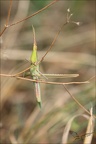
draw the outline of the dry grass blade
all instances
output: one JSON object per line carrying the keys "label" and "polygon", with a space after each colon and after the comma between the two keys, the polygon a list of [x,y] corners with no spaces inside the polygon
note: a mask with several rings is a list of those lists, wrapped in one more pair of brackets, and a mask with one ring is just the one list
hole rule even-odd
{"label": "dry grass blade", "polygon": [[39,109],[35,109],[31,114],[27,120],[23,128],[23,129],[20,134],[18,138],[18,141],[21,142],[23,137],[27,134],[32,124],[35,120],[39,113]]}
{"label": "dry grass blade", "polygon": [[[84,116],[82,117],[88,118],[87,115],[81,114],[76,114],[78,115],[74,115],[67,123],[64,129],[63,135],[62,138],[62,144],[68,143],[68,137],[71,126],[74,119],[79,116]],[[74,136],[74,140],[73,141],[77,138]],[[79,136],[78,134],[78,138],[81,138]],[[76,136],[77,136],[77,135],[76,134]]]}
{"label": "dry grass blade", "polygon": [[11,133],[9,137],[11,142],[11,144],[18,144],[18,143],[13,133]]}
{"label": "dry grass blade", "polygon": [[91,116],[90,116],[87,128],[86,133],[84,136],[85,140],[84,138],[84,144],[88,144],[86,143],[91,144],[92,142],[92,138],[94,133],[95,119],[93,117],[93,108],[91,108],[90,111]]}

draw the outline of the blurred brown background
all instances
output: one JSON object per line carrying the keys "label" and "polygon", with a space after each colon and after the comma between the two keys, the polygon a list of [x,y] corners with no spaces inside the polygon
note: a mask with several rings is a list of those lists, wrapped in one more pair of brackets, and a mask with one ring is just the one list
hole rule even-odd
{"label": "blurred brown background", "polygon": [[[36,31],[36,38],[38,46],[38,54],[39,60],[47,50],[60,27],[66,20],[67,9],[70,8],[71,12],[73,13],[72,20],[77,22],[81,22],[79,26],[73,24],[69,24],[63,28],[55,44],[44,60],[41,64],[41,72],[46,73],[66,73],[64,74],[78,73],[80,76],[77,78],[59,79],[52,79],[52,81],[60,81],[64,82],[79,81],[84,81],[90,78],[95,75],[95,1],[87,0],[80,1],[76,1],[72,0],[66,1],[63,0],[56,3],[40,13],[29,19],[17,25],[8,28],[3,34],[1,38],[1,73],[13,74],[26,68],[31,64],[25,59],[30,59],[33,41],[33,37],[32,26],[33,25]],[[49,85],[41,84],[42,102],[42,109],[40,110],[37,105],[35,96],[34,87],[33,83],[12,78],[6,77],[1,77],[1,124],[1,143],[18,143],[20,142],[25,143],[36,143],[41,144],[46,143],[63,143],[64,131],[68,121],[75,116],[77,117],[72,121],[72,125],[70,126],[70,130],[76,132],[81,135],[86,132],[88,121],[83,115],[84,111],[77,105],[65,90],[62,86],[56,85]],[[29,0],[26,1],[22,0],[17,1],[13,0],[12,8],[10,18],[9,24],[15,22],[24,18],[32,14],[45,6],[51,2],[42,0],[37,1]],[[93,79],[89,84],[74,85],[66,86],[69,90],[81,104],[89,110],[91,107],[95,107],[95,83]],[[9,0],[1,1],[1,30],[2,30],[6,21],[9,5]],[[67,142],[72,142],[78,144],[82,144],[82,140],[78,140],[74,141],[74,137],[69,134],[68,137]],[[93,137],[92,144],[94,143],[96,138],[96,133]]]}

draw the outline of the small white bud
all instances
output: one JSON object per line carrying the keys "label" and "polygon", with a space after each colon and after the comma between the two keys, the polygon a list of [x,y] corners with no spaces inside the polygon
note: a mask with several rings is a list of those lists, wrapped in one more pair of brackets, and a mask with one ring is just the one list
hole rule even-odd
{"label": "small white bud", "polygon": [[79,26],[80,24],[80,22],[71,21],[71,23],[73,23]]}
{"label": "small white bud", "polygon": [[71,12],[70,17],[73,16],[73,12],[72,14]]}
{"label": "small white bud", "polygon": [[76,22],[77,25],[80,25],[80,22]]}
{"label": "small white bud", "polygon": [[8,25],[5,24],[5,27],[8,28]]}
{"label": "small white bud", "polygon": [[70,8],[69,9],[68,7],[67,12],[70,12]]}

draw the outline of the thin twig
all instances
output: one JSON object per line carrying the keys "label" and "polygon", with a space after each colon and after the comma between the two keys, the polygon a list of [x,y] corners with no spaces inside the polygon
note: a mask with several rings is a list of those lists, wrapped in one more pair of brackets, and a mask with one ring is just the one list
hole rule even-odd
{"label": "thin twig", "polygon": [[[84,84],[89,83],[89,81],[77,82],[69,82],[65,83],[61,82],[54,82],[48,81],[36,80],[22,77],[14,75],[0,74],[1,76],[8,77],[15,77],[22,80],[34,82],[43,83],[48,84],[59,85],[63,85],[66,90],[73,99],[83,110],[87,112],[87,114],[91,115],[90,114],[90,112],[85,109],[74,97],[65,86],[65,85],[76,84]],[[95,76],[89,79],[90,80],[95,77]],[[96,117],[95,115],[94,115],[93,116],[95,119]]]}
{"label": "thin twig", "polygon": [[1,33],[0,34],[0,38],[1,36],[7,28],[6,25],[5,26]]}
{"label": "thin twig", "polygon": [[0,74],[0,76],[7,77],[13,77],[13,75],[7,74]]}
{"label": "thin twig", "polygon": [[33,66],[31,66],[27,68],[22,71],[19,72],[15,74],[0,74],[1,76],[8,77],[16,77],[21,74],[22,74],[31,68]]}
{"label": "thin twig", "polygon": [[32,64],[31,66],[17,73],[15,74],[10,75],[13,77],[19,76],[18,75],[22,74],[27,71],[31,68],[32,68],[32,66],[33,64],[35,67],[35,64],[33,62]]}
{"label": "thin twig", "polygon": [[29,67],[17,73],[12,75],[13,77],[17,77],[15,76],[22,74],[30,69],[32,66]]}
{"label": "thin twig", "polygon": [[92,77],[87,81],[89,81],[93,80],[96,76],[96,75]]}
{"label": "thin twig", "polygon": [[8,25],[10,16],[12,5],[12,0],[10,0],[9,11],[8,12],[8,16],[6,22],[6,27]]}
{"label": "thin twig", "polygon": [[[79,103],[77,99],[75,99],[75,97],[71,94],[67,88],[68,87],[65,87],[64,83],[63,85],[64,87],[69,94],[76,103],[89,115],[91,116],[90,112],[85,108],[84,107],[83,105]],[[96,120],[96,116],[94,115],[93,116]]]}
{"label": "thin twig", "polygon": [[50,46],[44,55],[41,59],[37,64],[41,63],[44,59],[45,57],[52,48],[58,37],[60,32],[61,32],[62,28],[69,23],[73,23],[77,25],[79,25],[79,22],[71,21],[70,19],[72,15],[70,12],[70,9],[67,9],[67,11],[66,22],[64,23],[63,24],[60,28],[56,35],[55,36]]}
{"label": "thin twig", "polygon": [[12,2],[12,0],[10,0],[10,5],[7,19],[6,22],[8,23],[6,23],[4,28],[0,34],[0,36],[3,34],[6,29],[12,26],[20,23],[32,17],[46,9],[58,1],[60,0],[55,0],[50,3],[46,6],[36,12],[29,16],[23,19],[9,25],[8,24],[11,10]]}
{"label": "thin twig", "polygon": [[60,28],[53,40],[50,46],[44,55],[41,59],[37,64],[41,63],[43,61],[45,57],[52,48],[57,39],[59,35],[59,34],[64,26],[65,25],[69,22],[66,21]]}
{"label": "thin twig", "polygon": [[49,4],[36,12],[29,16],[21,20],[9,25],[8,27],[10,27],[14,25],[18,24],[32,17],[46,9],[58,1],[60,0],[55,0]]}
{"label": "thin twig", "polygon": [[[75,84],[84,84],[89,83],[89,81],[77,82],[65,82],[67,83],[61,82],[56,82],[48,81],[36,80],[28,78],[20,77],[22,76],[17,76],[17,74],[10,75],[8,74],[0,74],[1,76],[6,77],[15,77],[22,80],[34,82],[42,83],[49,84],[60,85],[64,84],[62,85],[67,84],[65,85]],[[19,72],[19,74],[20,74],[20,73]]]}
{"label": "thin twig", "polygon": [[8,27],[8,23],[9,23],[10,16],[12,5],[12,0],[10,0],[10,3],[8,12],[8,16],[7,17],[5,26],[0,35],[1,36]]}
{"label": "thin twig", "polygon": [[35,80],[27,78],[21,77],[18,76],[18,77],[15,78],[20,78],[18,79],[29,81],[42,83],[49,84],[59,85],[66,84],[66,85],[73,84],[84,84],[89,83],[89,81],[77,82],[65,82],[67,83],[61,82],[53,82],[49,81]]}

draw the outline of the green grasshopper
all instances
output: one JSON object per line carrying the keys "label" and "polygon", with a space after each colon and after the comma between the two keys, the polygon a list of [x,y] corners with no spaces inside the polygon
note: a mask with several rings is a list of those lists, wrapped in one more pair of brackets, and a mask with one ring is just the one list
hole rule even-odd
{"label": "green grasshopper", "polygon": [[[55,78],[61,78],[76,77],[80,75],[78,74],[42,74],[39,70],[39,64],[37,64],[38,61],[37,48],[36,40],[35,35],[35,30],[33,26],[32,25],[33,31],[33,40],[34,38],[33,47],[32,53],[30,58],[31,64],[30,72],[28,72],[23,75],[28,76],[30,75],[32,78],[32,79],[37,80],[41,79],[39,78],[43,76],[45,79],[52,78],[52,77]],[[41,108],[41,96],[40,87],[40,83],[38,82],[34,82],[35,87],[36,97],[39,107]]]}

